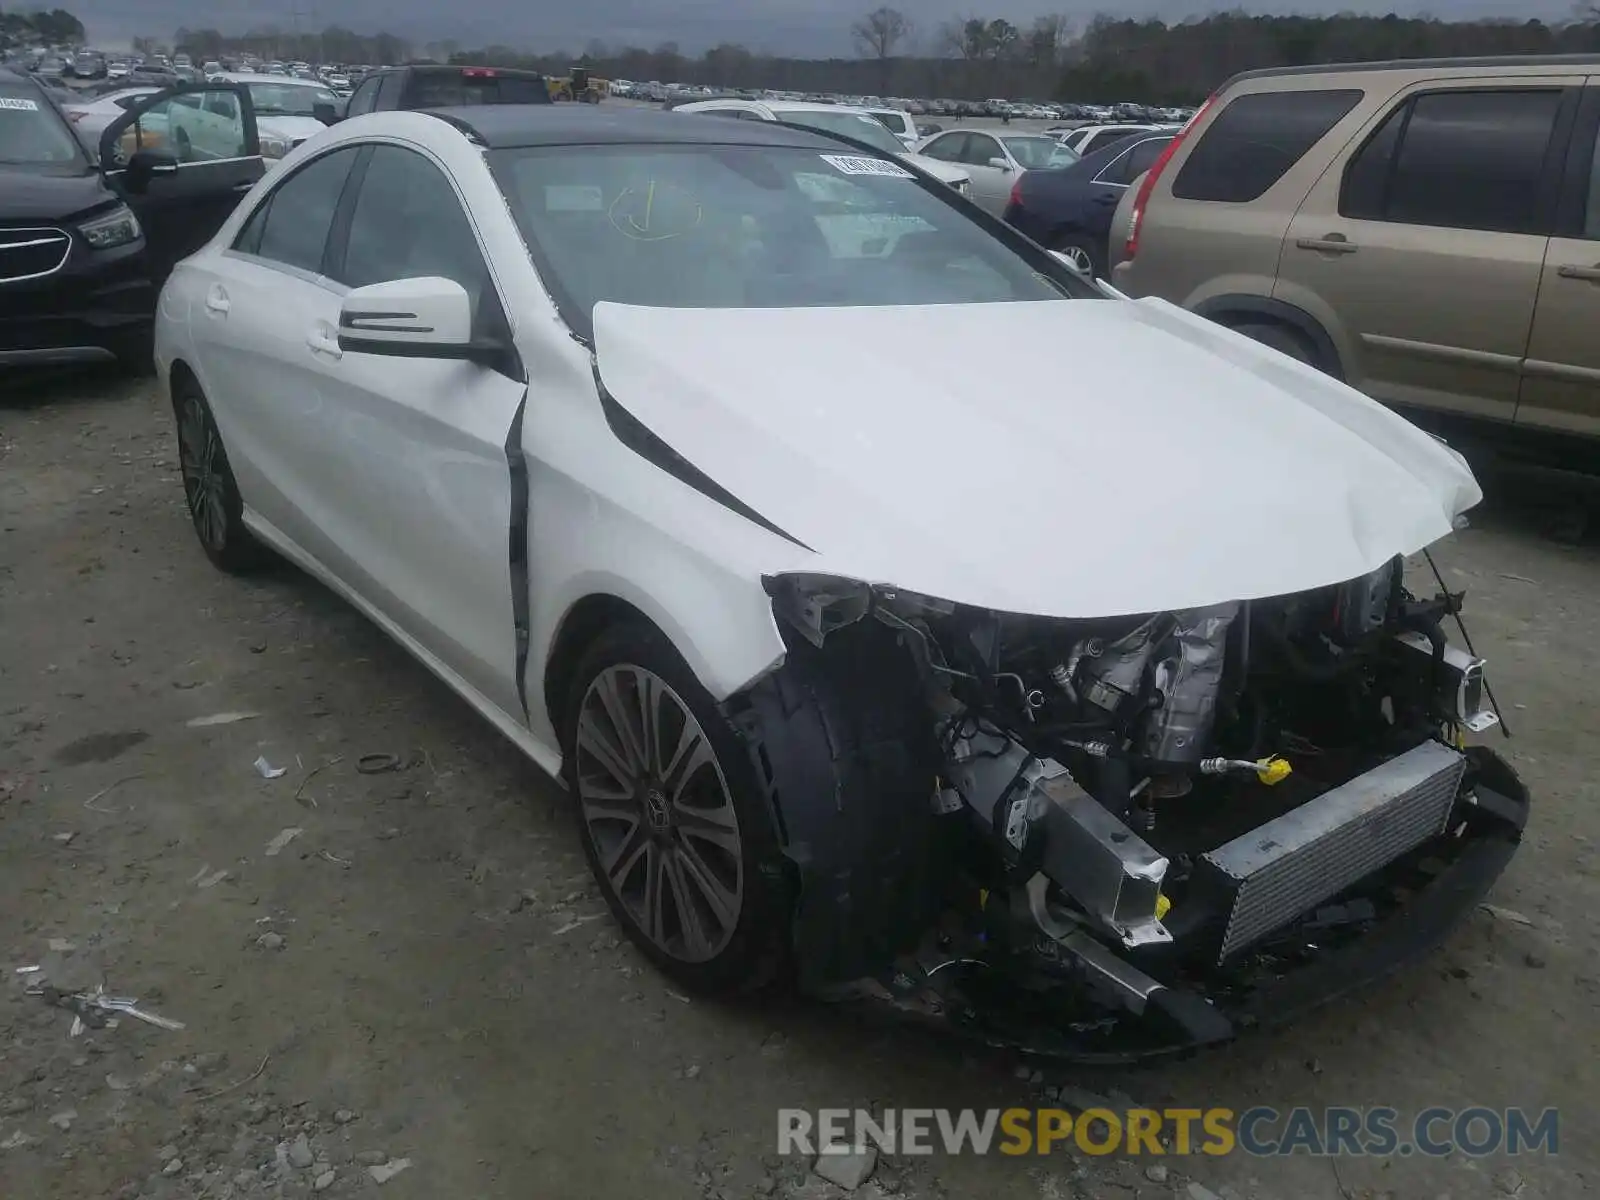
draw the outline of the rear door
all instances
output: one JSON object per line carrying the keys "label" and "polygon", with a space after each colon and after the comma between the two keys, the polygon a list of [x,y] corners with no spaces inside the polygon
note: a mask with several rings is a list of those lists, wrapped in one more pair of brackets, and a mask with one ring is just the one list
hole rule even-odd
{"label": "rear door", "polygon": [[1292,219],[1283,246],[1274,297],[1313,314],[1336,340],[1347,380],[1385,402],[1504,421],[1513,420],[1568,138],[1580,91],[1570,78],[1540,77],[1501,82],[1435,81],[1419,83],[1378,113],[1349,156],[1340,155],[1319,180]]}
{"label": "rear door", "polygon": [[1600,438],[1600,301],[1600,156],[1596,145],[1600,135],[1600,79],[1591,78],[1582,102],[1570,146],[1555,231],[1547,245],[1515,419],[1517,424]]}
{"label": "rear door", "polygon": [[264,172],[253,109],[246,87],[219,83],[166,89],[143,98],[107,125],[99,139],[99,158],[107,180],[136,212],[144,228],[153,277],[162,280],[174,264],[206,243]]}

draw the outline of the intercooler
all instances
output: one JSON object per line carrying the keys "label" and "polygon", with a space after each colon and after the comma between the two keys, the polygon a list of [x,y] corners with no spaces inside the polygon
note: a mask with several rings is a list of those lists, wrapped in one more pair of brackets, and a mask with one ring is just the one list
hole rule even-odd
{"label": "intercooler", "polygon": [[1275,930],[1445,829],[1467,764],[1464,755],[1438,742],[1427,742],[1202,856],[1233,897],[1218,959],[1224,959]]}

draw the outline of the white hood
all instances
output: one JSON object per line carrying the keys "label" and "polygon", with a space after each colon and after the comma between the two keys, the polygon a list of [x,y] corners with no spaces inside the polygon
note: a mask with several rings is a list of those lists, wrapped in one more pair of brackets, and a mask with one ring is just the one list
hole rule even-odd
{"label": "white hood", "polygon": [[1112,616],[1287,594],[1357,577],[1450,534],[1454,518],[1482,497],[1460,456],[1388,410],[1325,376],[1162,301],[1084,301],[835,309],[673,310],[599,304],[593,317],[600,378],[616,401],[693,465],[818,555],[793,569],[834,574],[998,610],[1059,617]]}

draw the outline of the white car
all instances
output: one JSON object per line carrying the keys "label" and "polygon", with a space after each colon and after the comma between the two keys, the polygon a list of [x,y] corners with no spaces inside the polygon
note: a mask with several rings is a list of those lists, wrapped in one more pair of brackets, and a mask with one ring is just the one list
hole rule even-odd
{"label": "white car", "polygon": [[[1481,663],[1446,643],[1439,622],[1456,604],[1405,588],[1398,559],[1446,536],[1480,490],[1450,448],[1339,382],[1175,306],[1105,293],[898,161],[792,127],[566,105],[378,113],[344,122],[291,152],[163,288],[155,360],[175,409],[185,497],[203,549],[220,568],[243,571],[272,549],[346,597],[570,790],[578,833],[609,907],[644,953],[685,987],[738,989],[790,968],[808,991],[881,997],[960,1020],[989,1040],[1042,1036],[1037,1020],[1101,1051],[1126,1034],[1145,1048],[1226,1038],[1286,979],[1320,1000],[1422,948],[1474,905],[1510,857],[1528,797],[1488,749],[1458,750],[1462,730],[1483,728]],[[835,234],[868,217],[903,230],[895,242]],[[1366,915],[1334,925],[1328,905],[1353,892]]]}
{"label": "white car", "polygon": [[309,138],[321,132],[338,115],[340,100],[328,86],[318,81],[294,79],[282,75],[224,72],[215,76],[215,81],[242,85],[247,88],[254,108],[263,157],[280,158]]}
{"label": "white car", "polygon": [[1080,127],[1060,136],[1060,143],[1082,157],[1137,134],[1175,131],[1179,127],[1152,124],[1106,124]]}
{"label": "white car", "polygon": [[61,107],[64,114],[86,146],[95,147],[100,133],[105,127],[145,96],[153,95],[162,89],[148,86],[134,86],[104,93],[91,99],[64,102]]}
{"label": "white car", "polygon": [[909,149],[914,150],[921,137],[915,121],[910,113],[902,109],[878,107],[869,107],[864,110],[879,121]]}
{"label": "white car", "polygon": [[791,123],[827,133],[841,134],[869,144],[886,153],[892,153],[952,187],[963,195],[971,194],[971,178],[969,172],[950,164],[936,161],[910,150],[866,109],[841,105],[806,102],[718,99],[675,105],[673,112],[706,114],[729,118]]}
{"label": "white car", "polygon": [[971,194],[974,202],[998,217],[1004,213],[1015,185],[1023,172],[1029,170],[1053,170],[1071,166],[1080,156],[1054,139],[1043,135],[1000,130],[958,129],[941,132],[925,140],[918,150],[923,157],[955,165],[968,172],[971,179]]}

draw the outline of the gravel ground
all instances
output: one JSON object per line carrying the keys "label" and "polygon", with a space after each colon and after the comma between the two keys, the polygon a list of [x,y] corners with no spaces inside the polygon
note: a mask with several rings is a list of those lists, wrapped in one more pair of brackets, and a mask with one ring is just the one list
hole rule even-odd
{"label": "gravel ground", "polygon": [[[1596,853],[1594,646],[1600,638],[1600,563],[1595,542],[1565,547],[1545,538],[1533,513],[1513,505],[1489,514],[1439,555],[1453,586],[1467,586],[1474,629],[1518,737],[1509,747],[1538,798],[1530,838],[1494,897],[1433,961],[1293,1029],[1156,1069],[1090,1075],[1028,1066],[901,1030],[868,1029],[799,1002],[721,1006],[677,997],[619,938],[589,882],[561,793],[430,675],[319,586],[288,568],[247,584],[212,571],[193,540],[182,506],[169,416],[151,383],[92,374],[0,388],[0,1106],[0,1197],[384,1196],[825,1197],[844,1194],[773,1152],[779,1106],[1015,1105],[1061,1082],[1151,1104],[1559,1105],[1564,1152],[1554,1159],[1316,1160],[902,1158],[884,1162],[856,1195],[923,1197],[1421,1197],[1573,1197],[1596,1179],[1597,1068]],[[26,992],[42,976],[66,989],[103,985],[185,1025],[172,1031],[131,1020],[69,1037],[71,1015]],[[358,758],[389,754],[395,769],[364,775]],[[258,757],[287,774],[262,779]]]}

